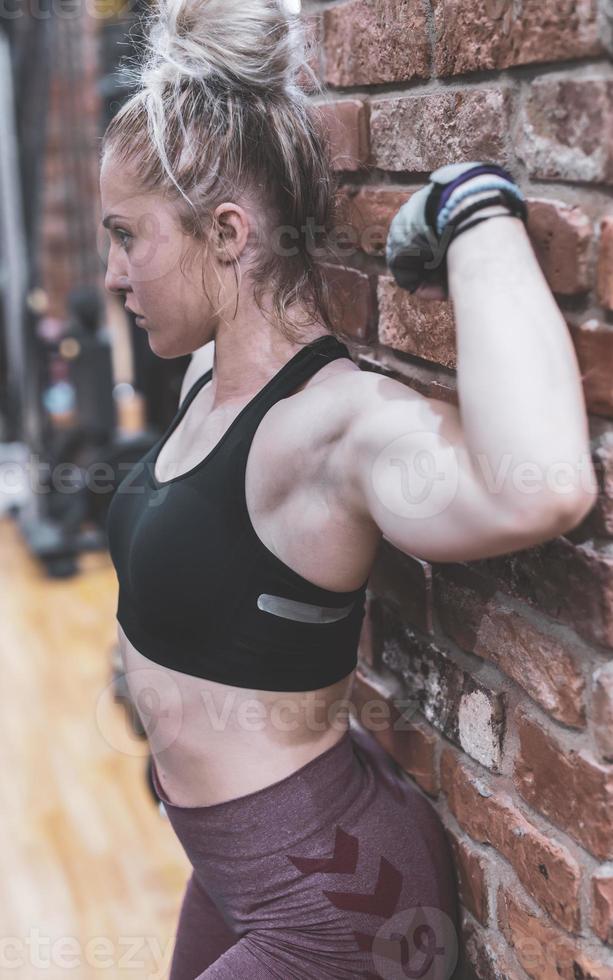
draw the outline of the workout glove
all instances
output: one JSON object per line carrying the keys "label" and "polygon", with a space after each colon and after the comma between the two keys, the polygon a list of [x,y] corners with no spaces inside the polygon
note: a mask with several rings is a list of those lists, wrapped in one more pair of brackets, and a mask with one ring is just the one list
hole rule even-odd
{"label": "workout glove", "polygon": [[470,162],[443,166],[432,173],[426,186],[413,194],[397,213],[391,223],[386,246],[386,261],[399,286],[413,293],[422,282],[440,285],[447,294],[446,252],[451,241],[460,233],[487,217],[480,216],[470,221],[465,220],[471,215],[495,203],[502,206],[500,213],[520,217],[525,223],[527,219],[525,197],[507,171],[493,163]]}

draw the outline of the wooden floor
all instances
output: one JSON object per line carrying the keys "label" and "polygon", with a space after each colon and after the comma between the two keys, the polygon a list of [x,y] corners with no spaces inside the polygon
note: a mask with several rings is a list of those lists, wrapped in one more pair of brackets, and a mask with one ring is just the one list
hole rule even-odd
{"label": "wooden floor", "polygon": [[4,515],[0,519],[0,837],[2,853],[0,884],[0,977],[15,980],[88,980],[93,977],[162,980],[167,977],[180,902],[190,866],[169,824],[150,795],[144,778],[147,744],[134,735],[123,707],[112,700],[111,655],[115,639],[116,577],[107,552],[81,556],[79,574],[70,579],[52,580],[29,554],[15,521]]}

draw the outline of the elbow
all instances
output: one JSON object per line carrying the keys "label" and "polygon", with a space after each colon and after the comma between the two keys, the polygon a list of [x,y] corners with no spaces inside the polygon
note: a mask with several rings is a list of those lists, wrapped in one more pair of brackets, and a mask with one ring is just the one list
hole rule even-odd
{"label": "elbow", "polygon": [[590,465],[581,467],[580,476],[575,472],[572,486],[566,481],[563,489],[552,485],[548,488],[542,487],[539,492],[527,494],[516,494],[510,504],[511,515],[528,531],[541,536],[543,540],[570,532],[584,521],[598,502],[599,492],[598,478],[590,460]]}
{"label": "elbow", "polygon": [[524,528],[529,528],[544,541],[568,533],[580,525],[592,510],[598,499],[598,493],[585,491],[580,494],[568,495],[561,498],[559,494],[535,504],[528,512],[524,511],[520,516],[520,520]]}
{"label": "elbow", "polygon": [[592,492],[585,492],[568,502],[565,508],[561,510],[559,517],[560,522],[564,525],[562,533],[570,531],[581,524],[591,512],[598,500],[598,494],[596,491]]}

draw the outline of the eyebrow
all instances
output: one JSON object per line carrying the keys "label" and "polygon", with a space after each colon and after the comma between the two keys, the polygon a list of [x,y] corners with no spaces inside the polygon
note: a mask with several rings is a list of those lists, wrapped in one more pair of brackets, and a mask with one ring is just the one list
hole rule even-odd
{"label": "eyebrow", "polygon": [[128,220],[127,216],[123,216],[118,214],[108,214],[102,221],[102,227],[109,228],[112,219],[117,218],[123,220]]}

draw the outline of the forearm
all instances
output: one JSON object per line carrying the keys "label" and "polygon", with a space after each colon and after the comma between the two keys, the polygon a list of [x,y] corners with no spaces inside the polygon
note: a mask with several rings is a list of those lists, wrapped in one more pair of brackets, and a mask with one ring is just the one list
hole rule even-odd
{"label": "forearm", "polygon": [[464,232],[450,244],[447,255],[449,291],[455,314],[458,352],[457,383],[463,432],[478,475],[493,495],[522,513],[540,504],[565,506],[593,497],[596,481],[590,457],[588,425],[580,372],[569,330],[541,271],[523,223],[518,218],[493,217]]}

